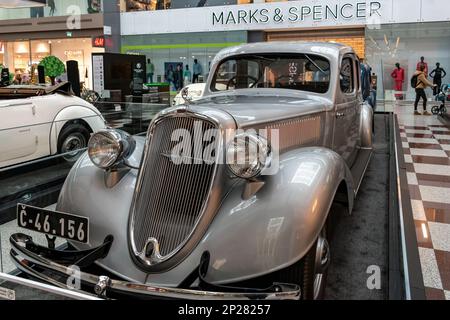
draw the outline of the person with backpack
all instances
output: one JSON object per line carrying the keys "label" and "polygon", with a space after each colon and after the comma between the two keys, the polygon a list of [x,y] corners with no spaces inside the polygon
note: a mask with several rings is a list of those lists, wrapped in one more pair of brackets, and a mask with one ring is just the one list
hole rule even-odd
{"label": "person with backpack", "polygon": [[422,115],[418,110],[418,104],[421,98],[423,99],[423,111],[424,109],[423,115],[432,115],[426,110],[427,104],[427,97],[425,91],[426,87],[435,87],[436,85],[429,81],[426,76],[425,71],[426,67],[423,65],[421,65],[418,71],[416,71],[411,79],[411,86],[415,89],[416,93],[416,97],[414,107],[414,115]]}

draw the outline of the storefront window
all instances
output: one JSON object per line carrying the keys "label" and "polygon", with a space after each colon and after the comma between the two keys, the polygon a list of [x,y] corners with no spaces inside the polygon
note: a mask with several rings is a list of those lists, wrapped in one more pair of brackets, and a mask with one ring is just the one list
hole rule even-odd
{"label": "storefront window", "polygon": [[[410,100],[415,98],[415,93],[410,84],[410,80],[416,70],[420,57],[424,57],[429,69],[429,73],[436,67],[436,63],[440,63],[442,68],[447,71],[450,71],[450,22],[440,22],[436,23],[397,24],[389,25],[383,25],[377,29],[366,29],[366,55],[368,63],[372,66],[374,72],[377,76],[377,86],[379,99],[394,100],[399,97]],[[399,63],[400,67],[405,70],[405,78],[397,84],[392,75],[397,63]],[[427,88],[427,96],[432,97],[432,90]],[[450,79],[448,76],[442,80],[445,83],[450,83]],[[433,81],[429,74],[429,79]]]}
{"label": "storefront window", "polygon": [[[179,64],[185,72],[187,66],[190,72],[182,73],[188,77],[183,77],[183,86],[193,81],[194,67],[195,60],[201,67],[196,66],[200,72],[198,79],[199,82],[204,82],[209,74],[210,66],[212,61],[217,53],[223,48],[247,42],[247,32],[238,32],[218,32],[213,34],[197,33],[184,34],[129,36],[122,37],[122,52],[130,54],[143,54],[149,59],[154,68],[153,77],[148,77],[148,82],[171,82],[171,71],[175,70]],[[175,90],[175,84],[172,84],[172,90]]]}
{"label": "storefront window", "polygon": [[78,14],[92,14],[102,12],[102,0],[47,0],[47,5],[43,7],[21,8],[0,8],[0,20],[19,19],[38,18],[42,17],[63,16]]}
{"label": "storefront window", "polygon": [[[74,38],[70,39],[62,39],[42,40],[22,41],[3,43],[4,50],[4,54],[0,55],[0,62],[12,72],[23,83],[37,83],[37,68],[41,60],[47,56],[52,55],[57,56],[65,65],[68,60],[74,60],[78,62],[80,81],[85,82],[88,88],[92,88],[91,61],[91,54],[95,52],[104,52],[104,48],[93,48],[91,38]],[[61,80],[65,80],[63,75]]]}

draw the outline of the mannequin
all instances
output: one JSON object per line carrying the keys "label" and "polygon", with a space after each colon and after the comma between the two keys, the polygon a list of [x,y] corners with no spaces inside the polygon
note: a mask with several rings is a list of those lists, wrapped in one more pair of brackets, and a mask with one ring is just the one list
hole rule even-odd
{"label": "mannequin", "polygon": [[421,70],[421,66],[423,65],[425,69],[424,70],[425,75],[427,78],[428,74],[428,70],[429,71],[427,62],[425,62],[425,58],[423,56],[419,59],[421,60],[417,63],[417,67],[416,70],[419,71]]}
{"label": "mannequin", "polygon": [[446,75],[446,71],[442,68],[440,67],[440,63],[436,63],[436,68],[430,73],[430,77],[433,78],[433,83],[437,85],[434,87],[433,88],[433,95],[436,96],[440,91],[440,90],[442,83],[442,77],[443,79]]}
{"label": "mannequin", "polygon": [[403,90],[403,84],[405,80],[405,70],[401,67],[399,63],[396,63],[396,67],[392,73],[391,72],[391,77],[393,78],[395,83],[394,85],[394,89],[396,92],[395,97],[399,99],[403,99],[403,94],[398,92],[404,91]]}

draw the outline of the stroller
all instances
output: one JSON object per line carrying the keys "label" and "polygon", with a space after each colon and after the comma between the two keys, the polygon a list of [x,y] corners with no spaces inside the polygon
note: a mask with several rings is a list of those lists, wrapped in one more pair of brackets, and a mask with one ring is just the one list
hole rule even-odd
{"label": "stroller", "polygon": [[447,108],[446,110],[445,101],[446,103],[449,87],[448,83],[441,86],[441,91],[438,95],[437,94],[435,99],[436,101],[441,103],[440,106],[433,106],[431,109],[432,114],[437,115],[441,115],[441,116],[447,113]]}

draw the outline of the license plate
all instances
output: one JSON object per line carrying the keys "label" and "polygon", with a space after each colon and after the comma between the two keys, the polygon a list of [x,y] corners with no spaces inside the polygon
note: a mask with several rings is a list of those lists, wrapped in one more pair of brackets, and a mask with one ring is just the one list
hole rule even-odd
{"label": "license plate", "polygon": [[17,204],[17,219],[19,227],[45,234],[60,237],[65,239],[82,243],[89,243],[89,219],[85,217],[54,211],[44,209],[22,204]]}

